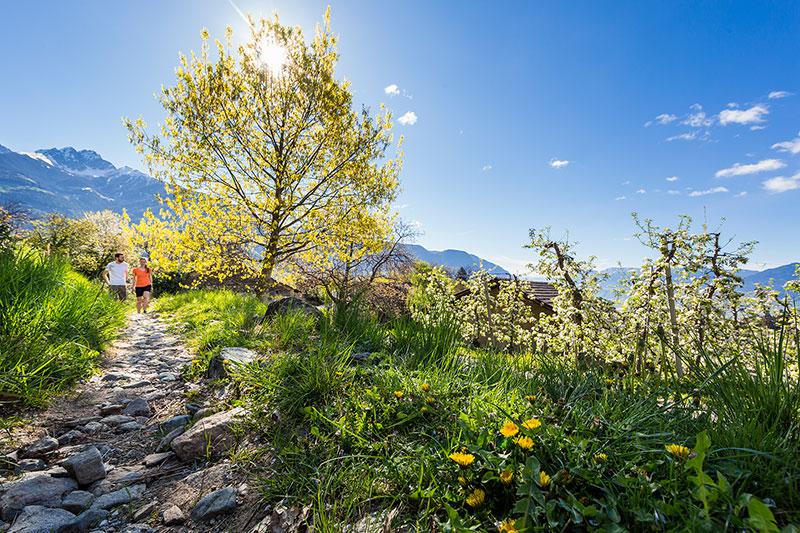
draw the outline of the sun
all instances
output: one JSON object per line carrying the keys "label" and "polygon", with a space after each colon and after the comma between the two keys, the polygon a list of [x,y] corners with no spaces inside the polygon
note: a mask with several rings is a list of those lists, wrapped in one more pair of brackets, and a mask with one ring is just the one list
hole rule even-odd
{"label": "sun", "polygon": [[288,59],[288,52],[286,48],[277,43],[273,37],[268,35],[261,38],[256,47],[257,55],[257,61],[262,68],[269,70],[272,75],[279,76],[282,72],[283,68],[286,64]]}

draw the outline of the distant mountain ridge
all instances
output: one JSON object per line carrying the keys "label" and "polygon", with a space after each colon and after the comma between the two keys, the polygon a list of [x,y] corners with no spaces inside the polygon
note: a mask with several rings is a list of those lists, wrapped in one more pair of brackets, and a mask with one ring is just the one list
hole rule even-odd
{"label": "distant mountain ridge", "polygon": [[449,249],[441,251],[435,251],[429,250],[420,245],[415,244],[411,244],[406,247],[412,255],[418,260],[423,261],[435,266],[441,266],[449,271],[456,272],[462,267],[468,272],[472,272],[482,268],[497,276],[511,277],[510,273],[498,265],[477,256],[461,250],[457,250]]}
{"label": "distant mountain ridge", "polygon": [[117,167],[92,150],[77,150],[73,147],[42,149],[31,152],[16,152],[0,144],[0,197],[5,201],[16,202],[28,208],[33,216],[54,212],[75,216],[87,211],[110,210],[121,213],[124,207],[133,218],[138,218],[146,209],[157,205],[156,195],[163,194],[164,188],[161,183],[148,175],[129,167]]}

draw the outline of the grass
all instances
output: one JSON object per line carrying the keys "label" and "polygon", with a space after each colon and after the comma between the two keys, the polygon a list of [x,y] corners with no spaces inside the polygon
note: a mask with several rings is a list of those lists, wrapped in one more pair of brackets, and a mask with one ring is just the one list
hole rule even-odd
{"label": "grass", "polygon": [[[254,298],[221,291],[200,291],[160,299],[159,309],[172,315],[204,359],[224,345],[250,346],[269,354],[269,363],[245,366],[233,378],[253,413],[250,429],[268,440],[266,449],[242,456],[268,503],[288,498],[291,503],[312,506],[315,530],[332,532],[369,519],[377,531],[391,512],[393,528],[404,524],[418,531],[514,530],[529,531],[563,530],[644,531],[774,531],[800,518],[800,489],[797,380],[785,370],[786,347],[780,340],[763,344],[756,369],[743,362],[754,358],[705,356],[692,370],[692,378],[680,386],[663,379],[580,371],[569,361],[543,353],[510,355],[470,349],[459,344],[450,323],[424,324],[405,318],[383,324],[358,307],[341,308],[327,314],[320,324],[298,315],[280,316],[258,328],[251,317],[262,314],[265,305]],[[372,353],[367,363],[353,363],[349,356],[357,351]],[[457,451],[472,459],[462,467],[451,456]]]}
{"label": "grass", "polygon": [[50,396],[91,373],[99,353],[113,338],[124,322],[125,309],[98,284],[90,282],[72,270],[67,262],[57,257],[44,257],[37,253],[22,249],[12,249],[0,253],[0,396],[5,402],[43,405]]}

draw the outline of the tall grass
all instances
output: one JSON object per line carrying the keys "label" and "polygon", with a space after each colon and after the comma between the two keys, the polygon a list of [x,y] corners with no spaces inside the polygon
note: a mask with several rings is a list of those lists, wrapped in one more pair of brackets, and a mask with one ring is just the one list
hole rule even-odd
{"label": "tall grass", "polygon": [[12,249],[0,253],[0,396],[7,401],[19,401],[30,404],[42,404],[51,395],[90,373],[100,350],[107,345],[124,322],[125,309],[98,284],[90,282],[72,270],[67,262],[57,257],[45,257],[29,250]]}

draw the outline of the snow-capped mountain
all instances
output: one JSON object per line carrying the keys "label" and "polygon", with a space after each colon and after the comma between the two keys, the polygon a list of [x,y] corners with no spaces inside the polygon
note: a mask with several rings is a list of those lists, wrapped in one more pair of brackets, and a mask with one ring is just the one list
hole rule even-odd
{"label": "snow-capped mountain", "polygon": [[156,195],[164,193],[164,189],[161,183],[147,175],[129,167],[116,167],[92,150],[77,150],[71,147],[42,149],[31,152],[16,152],[0,145],[0,201],[18,203],[28,208],[34,217],[52,211],[74,216],[84,212],[108,209],[119,213],[124,209],[136,220],[147,208],[157,206]]}

